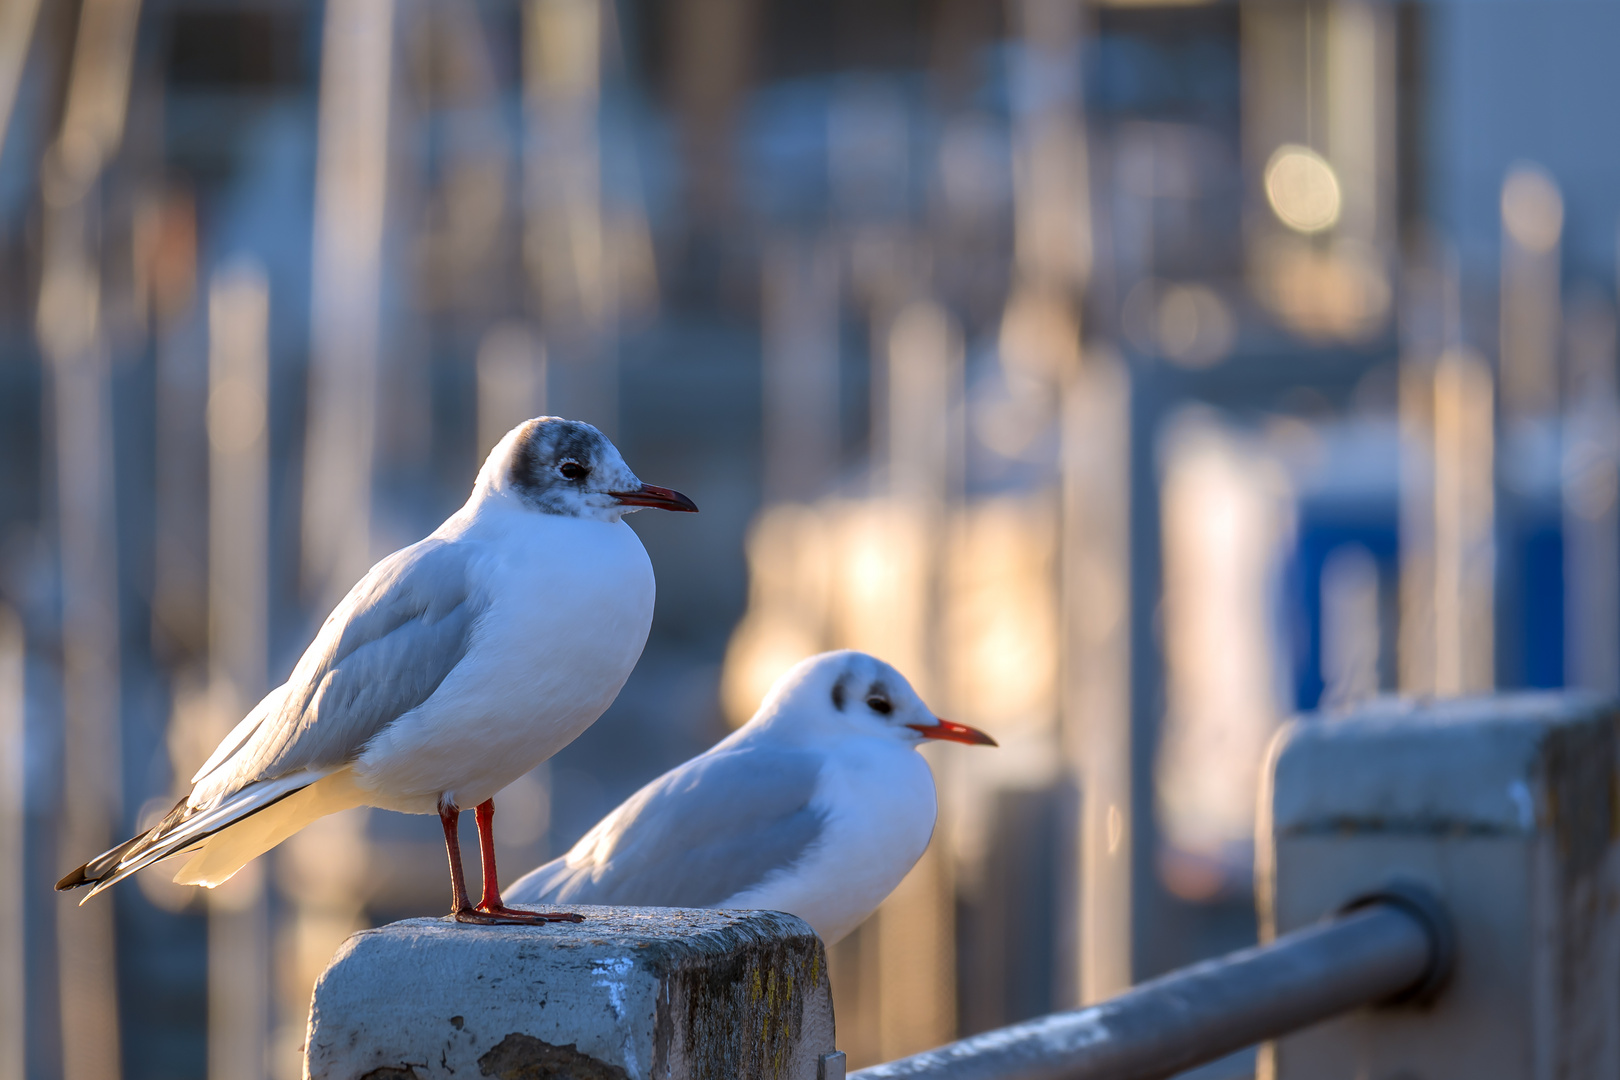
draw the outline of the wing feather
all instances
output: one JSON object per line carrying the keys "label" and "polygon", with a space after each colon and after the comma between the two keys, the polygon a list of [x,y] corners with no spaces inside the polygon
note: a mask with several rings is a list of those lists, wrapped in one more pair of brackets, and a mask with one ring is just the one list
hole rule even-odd
{"label": "wing feather", "polygon": [[223,794],[251,783],[307,769],[351,763],[381,729],[426,701],[467,653],[474,624],[486,605],[469,587],[469,543],[429,538],[380,561],[332,613],[288,680],[280,704],[272,708],[230,761],[230,777],[217,786]]}
{"label": "wing feather", "polygon": [[799,750],[731,746],[706,753],[657,778],[602,820],[566,855],[540,867],[513,884],[504,895],[509,903],[571,903],[711,907],[756,885],[772,873],[795,865],[821,836],[825,818],[812,804],[821,764],[819,757]]}
{"label": "wing feather", "polygon": [[487,603],[471,589],[468,568],[474,545],[431,537],[379,561],[334,610],[286,683],[272,691],[226,737],[193,779],[193,792],[153,829],[97,857],[61,879],[58,890],[94,884],[91,896],[150,863],[186,850],[351,763],[381,729],[426,701],[467,653],[474,626]]}

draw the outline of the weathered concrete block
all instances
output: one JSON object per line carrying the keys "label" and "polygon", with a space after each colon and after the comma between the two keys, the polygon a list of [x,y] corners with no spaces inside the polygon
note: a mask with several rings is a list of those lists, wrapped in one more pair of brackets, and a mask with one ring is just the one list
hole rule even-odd
{"label": "weathered concrete block", "polygon": [[518,1080],[816,1080],[820,1056],[835,1050],[832,1005],[823,946],[807,923],[777,912],[580,907],[586,922],[542,927],[478,927],[434,919],[411,920],[356,934],[343,945],[315,987],[307,1035],[305,1075],[313,1080],[463,1080],[484,1077]]}
{"label": "weathered concrete block", "polygon": [[1302,719],[1288,726],[1277,739],[1261,803],[1259,893],[1264,937],[1303,927],[1386,882],[1401,878],[1428,886],[1447,906],[1456,932],[1456,960],[1450,983],[1428,1008],[1366,1009],[1279,1041],[1262,1055],[1261,1075],[1283,1080],[1419,1077],[1423,1080],[1569,1080],[1620,1076],[1620,860],[1616,818],[1617,719],[1614,705],[1575,695],[1520,694],[1430,703],[1379,700],[1345,716]]}

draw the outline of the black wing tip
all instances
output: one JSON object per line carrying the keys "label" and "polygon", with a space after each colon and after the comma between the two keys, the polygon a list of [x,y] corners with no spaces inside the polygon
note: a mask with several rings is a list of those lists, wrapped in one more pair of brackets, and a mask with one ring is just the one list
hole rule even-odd
{"label": "black wing tip", "polygon": [[55,891],[63,892],[90,885],[95,884],[98,879],[91,877],[88,872],[90,864],[85,864],[67,874],[55,884]]}

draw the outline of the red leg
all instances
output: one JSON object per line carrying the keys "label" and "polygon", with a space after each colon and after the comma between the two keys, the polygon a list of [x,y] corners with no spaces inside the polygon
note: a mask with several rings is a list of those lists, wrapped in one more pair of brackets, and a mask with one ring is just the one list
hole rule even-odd
{"label": "red leg", "polygon": [[479,909],[493,912],[500,907],[501,903],[493,835],[493,799],[489,799],[475,807],[475,818],[479,834],[483,889]]}
{"label": "red leg", "polygon": [[541,924],[553,922],[582,922],[584,917],[573,913],[543,913],[507,907],[501,902],[494,846],[493,827],[494,801],[490,798],[475,808],[475,818],[479,832],[483,887],[482,899],[477,906],[477,913],[483,917],[477,920],[459,919],[463,921],[476,921],[507,924]]}
{"label": "red leg", "polygon": [[453,890],[451,916],[459,920],[463,913],[471,911],[472,906],[466,890],[457,826],[459,821],[460,809],[449,803],[441,803],[440,814],[451,873]]}

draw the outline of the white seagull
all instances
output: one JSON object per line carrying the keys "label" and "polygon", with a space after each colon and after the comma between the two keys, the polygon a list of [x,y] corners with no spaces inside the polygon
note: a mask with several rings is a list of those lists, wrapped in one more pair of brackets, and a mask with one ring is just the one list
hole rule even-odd
{"label": "white seagull", "polygon": [[712,748],[651,782],[600,821],[566,854],[530,872],[508,888],[503,899],[510,904],[587,904],[765,909],[785,911],[806,920],[829,946],[859,925],[900,882],[928,846],[938,812],[932,772],[915,747],[929,738],[994,747],[994,740],[979,730],[936,717],[896,668],[863,652],[836,651],[803,660],[775,683],[753,719]]}
{"label": "white seagull", "polygon": [[[492,840],[493,795],[565,746],[601,715],[618,693],[642,652],[654,610],[654,576],[646,551],[622,517],[641,506],[692,512],[697,506],[678,492],[641,483],[609,440],[589,424],[547,416],[527,421],[508,433],[486,459],[466,504],[426,538],[377,563],[335,608],[291,674],[239,723],[192,779],[193,789],[159,824],[62,877],[57,890],[94,886],[85,899],[168,855],[189,854],[175,881],[212,887],[224,882],[249,861],[323,815],[360,805],[441,816],[453,884],[452,918],[474,923],[576,921],[578,916],[511,911],[501,903]],[[455,826],[464,807],[475,807],[482,854],[483,896],[476,908],[468,901]]]}

